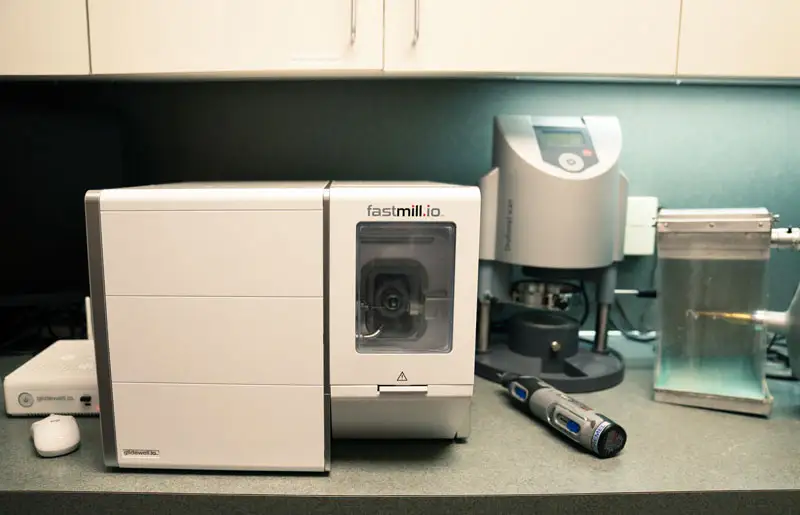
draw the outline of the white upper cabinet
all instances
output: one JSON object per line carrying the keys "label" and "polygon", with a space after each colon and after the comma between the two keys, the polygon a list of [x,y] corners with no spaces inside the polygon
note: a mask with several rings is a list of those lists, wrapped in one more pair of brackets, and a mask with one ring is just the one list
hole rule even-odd
{"label": "white upper cabinet", "polygon": [[181,74],[252,75],[356,74],[381,71],[382,67],[383,0],[88,0],[93,72],[97,74]]}
{"label": "white upper cabinet", "polygon": [[73,75],[86,75],[90,73],[88,32],[85,0],[0,0],[0,75],[13,76],[38,75],[42,76]]}
{"label": "white upper cabinet", "polygon": [[366,75],[445,76],[513,76],[685,78],[734,79],[800,78],[800,0],[0,0],[0,76],[159,75],[241,77],[349,77]]}
{"label": "white upper cabinet", "polygon": [[527,74],[622,76],[675,76],[681,0],[386,0],[384,64],[387,72],[406,74],[522,75]]}
{"label": "white upper cabinet", "polygon": [[748,78],[800,78],[800,0],[683,0],[679,53],[678,76],[689,77]]}

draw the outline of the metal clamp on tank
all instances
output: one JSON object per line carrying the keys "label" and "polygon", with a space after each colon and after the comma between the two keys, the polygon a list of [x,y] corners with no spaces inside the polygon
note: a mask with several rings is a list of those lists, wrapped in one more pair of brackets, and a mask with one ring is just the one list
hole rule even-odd
{"label": "metal clamp on tank", "polygon": [[[566,393],[595,391],[613,387],[623,380],[625,366],[620,356],[607,347],[608,317],[614,298],[617,274],[616,263],[623,259],[623,250],[628,181],[619,168],[622,140],[620,125],[615,117],[556,117],[500,116],[495,120],[493,170],[479,181],[482,195],[479,288],[478,296],[479,314],[476,375],[495,381],[507,374],[538,377]],[[591,349],[579,344],[579,329],[588,318],[589,301],[584,284],[593,282],[596,291],[595,338]],[[492,307],[503,305],[517,313],[503,323],[505,331],[492,331]],[[566,311],[578,298],[586,311],[583,316],[572,316]]]}

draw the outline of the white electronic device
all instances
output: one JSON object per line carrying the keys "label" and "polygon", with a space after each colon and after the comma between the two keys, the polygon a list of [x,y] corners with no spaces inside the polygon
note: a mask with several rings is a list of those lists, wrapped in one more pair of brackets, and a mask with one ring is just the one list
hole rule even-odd
{"label": "white electronic device", "polygon": [[[629,181],[620,168],[622,149],[622,130],[619,120],[612,116],[554,116],[500,115],[494,121],[493,170],[481,179],[482,207],[479,294],[481,317],[476,373],[485,379],[497,381],[506,375],[535,376],[565,393],[589,392],[614,387],[624,378],[624,362],[607,347],[609,317],[617,281],[617,264],[623,260]],[[591,351],[580,344],[579,329],[589,316],[580,321],[564,313],[559,297],[569,291],[583,293],[585,311],[589,303],[585,282],[595,283],[595,337]],[[503,303],[532,308],[508,318],[508,338],[489,340],[492,304]]]}
{"label": "white electronic device", "polygon": [[87,192],[86,217],[104,461],[112,467],[297,471],[329,471],[331,438],[408,438],[463,439],[469,435],[473,386],[480,213],[479,188],[422,182],[333,182],[180,183],[176,184]]}
{"label": "white electronic device", "polygon": [[97,415],[98,407],[97,381],[95,367],[94,343],[90,340],[61,340],[55,342],[5,377],[3,384],[5,411],[10,416],[39,416],[51,414],[76,415]]}
{"label": "white electronic device", "polygon": [[75,417],[54,414],[31,424],[31,435],[36,452],[42,457],[56,457],[68,454],[76,450],[80,443],[80,432]]}

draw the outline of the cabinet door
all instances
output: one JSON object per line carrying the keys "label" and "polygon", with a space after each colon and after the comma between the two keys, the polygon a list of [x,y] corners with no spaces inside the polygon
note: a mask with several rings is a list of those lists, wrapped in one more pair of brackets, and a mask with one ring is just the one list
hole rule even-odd
{"label": "cabinet door", "polygon": [[0,75],[84,75],[89,73],[89,54],[88,33],[85,0],[0,0]]}
{"label": "cabinet door", "polygon": [[714,77],[775,78],[800,77],[800,0],[684,0],[683,4],[680,36],[678,76]]}
{"label": "cabinet door", "polygon": [[383,1],[377,0],[88,0],[92,50],[93,72],[97,74],[169,74],[260,75],[302,74],[317,72],[355,72],[378,71],[382,68]]}
{"label": "cabinet door", "polygon": [[680,0],[388,0],[386,4],[385,29],[385,68],[387,72],[459,74],[517,74],[671,76],[675,74],[680,10]]}

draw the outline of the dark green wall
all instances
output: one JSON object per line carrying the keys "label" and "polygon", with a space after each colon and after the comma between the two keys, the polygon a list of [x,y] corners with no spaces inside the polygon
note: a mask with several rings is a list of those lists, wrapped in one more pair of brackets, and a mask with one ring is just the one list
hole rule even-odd
{"label": "dark green wall", "polygon": [[[790,88],[623,84],[573,84],[514,81],[371,80],[367,81],[172,83],[72,83],[36,86],[65,104],[116,116],[123,131],[129,183],[181,180],[283,178],[328,178],[424,179],[474,183],[490,166],[492,116],[503,112],[554,115],[606,114],[619,116],[624,133],[623,167],[631,181],[631,195],[656,195],[667,207],[730,207],[765,206],[781,215],[783,223],[800,223],[800,174],[800,89]],[[775,255],[772,270],[772,308],[786,305],[800,276],[800,255]],[[622,286],[647,285],[651,263],[644,259],[624,266]]]}

